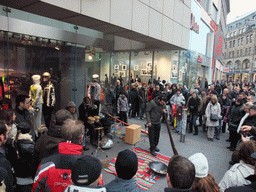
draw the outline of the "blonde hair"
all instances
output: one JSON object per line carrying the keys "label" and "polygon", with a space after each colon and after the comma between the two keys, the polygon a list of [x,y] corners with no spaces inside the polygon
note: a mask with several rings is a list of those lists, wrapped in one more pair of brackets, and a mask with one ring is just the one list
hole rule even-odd
{"label": "blonde hair", "polygon": [[211,97],[211,101],[214,100],[215,100],[217,104],[218,102],[218,100],[216,95],[214,95]]}

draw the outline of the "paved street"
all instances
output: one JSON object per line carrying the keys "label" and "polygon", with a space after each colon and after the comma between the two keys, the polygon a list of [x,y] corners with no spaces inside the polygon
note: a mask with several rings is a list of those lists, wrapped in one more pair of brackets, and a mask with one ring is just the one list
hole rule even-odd
{"label": "paved street", "polygon": [[[177,150],[179,154],[183,156],[188,157],[197,152],[201,152],[207,157],[209,164],[209,171],[215,178],[218,184],[224,174],[230,167],[228,163],[230,160],[232,154],[226,147],[230,144],[225,141],[228,137],[228,133],[221,133],[221,137],[219,141],[214,139],[214,142],[207,140],[207,135],[202,130],[199,126],[199,135],[195,136],[187,133],[185,143],[180,143],[180,135],[176,134],[173,130],[171,131],[175,144]],[[158,147],[163,155],[171,157],[173,156],[173,152],[171,146],[169,136],[167,130],[166,125],[162,123],[160,142]],[[117,142],[113,148],[107,150],[103,150],[107,153],[108,157],[107,159],[111,160],[113,158],[118,154],[118,152],[124,149],[129,149],[134,147],[134,145],[130,145],[119,139],[113,139]],[[167,185],[165,176],[162,176],[152,187],[149,191],[152,192],[164,191],[164,189]],[[149,142],[146,134],[141,133],[141,138],[140,142],[136,143],[135,146],[140,147],[146,150],[149,150]],[[102,171],[104,181],[105,185],[115,178],[115,176],[104,171]],[[136,124],[141,125],[144,130],[144,125],[147,120],[140,120],[133,118],[128,120],[128,124]],[[107,158],[103,153],[99,153],[98,158],[102,160]],[[90,149],[87,153],[90,154],[95,148],[89,145]],[[124,128],[119,136],[124,136],[125,130]]]}

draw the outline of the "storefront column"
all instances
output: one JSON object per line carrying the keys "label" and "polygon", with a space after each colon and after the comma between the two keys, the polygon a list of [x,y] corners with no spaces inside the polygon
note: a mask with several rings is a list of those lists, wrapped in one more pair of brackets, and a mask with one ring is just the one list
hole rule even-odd
{"label": "storefront column", "polygon": [[151,79],[151,83],[153,83],[153,79],[154,69],[154,61],[155,55],[155,51],[153,51],[152,56],[152,68]]}
{"label": "storefront column", "polygon": [[179,49],[178,52],[178,60],[177,73],[177,83],[179,83],[180,69],[180,56],[181,58],[180,53],[181,53]]}
{"label": "storefront column", "polygon": [[203,67],[203,72],[202,83],[201,88],[204,89],[205,89],[205,81],[206,71],[206,67],[205,66],[201,66]]}
{"label": "storefront column", "polygon": [[129,52],[129,75],[128,80],[129,90],[130,92],[131,80],[131,60],[132,52]]}

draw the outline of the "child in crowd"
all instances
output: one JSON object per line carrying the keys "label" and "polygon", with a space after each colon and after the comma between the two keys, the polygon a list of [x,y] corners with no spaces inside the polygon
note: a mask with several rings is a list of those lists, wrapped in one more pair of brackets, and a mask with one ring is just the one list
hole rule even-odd
{"label": "child in crowd", "polygon": [[124,92],[121,92],[121,96],[118,98],[117,105],[118,114],[120,114],[120,120],[126,123],[127,123],[127,114],[129,110],[127,97],[126,97]]}

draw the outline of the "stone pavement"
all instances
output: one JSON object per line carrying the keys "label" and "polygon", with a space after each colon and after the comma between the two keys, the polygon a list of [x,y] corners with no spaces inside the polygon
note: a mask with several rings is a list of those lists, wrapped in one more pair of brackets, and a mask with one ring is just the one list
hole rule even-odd
{"label": "stone pavement", "polygon": [[[218,184],[224,174],[230,167],[229,162],[231,158],[232,153],[225,147],[229,146],[229,143],[225,141],[228,137],[228,131],[225,133],[221,133],[220,140],[208,141],[206,133],[201,130],[203,129],[199,127],[199,135],[196,136],[190,133],[186,133],[185,143],[180,143],[180,136],[172,130],[171,132],[177,150],[179,154],[187,158],[193,154],[199,152],[203,153],[207,157],[209,164],[209,173],[213,175]],[[114,147],[110,149],[104,150],[108,156],[107,158],[104,153],[100,152],[97,157],[102,160],[106,159],[112,160],[118,153],[118,152],[124,149],[130,149],[135,146],[140,147],[145,150],[149,150],[149,143],[148,138],[146,134],[141,133],[141,141],[133,145],[126,144],[123,140],[116,138],[114,139],[115,143]],[[160,137],[160,141],[158,147],[163,155],[171,157],[173,156],[173,152],[171,146],[169,137],[166,126],[163,122],[162,124]],[[165,176],[161,176],[159,180],[152,187],[149,191],[152,192],[164,191],[164,188],[167,187],[166,178]],[[102,172],[104,181],[105,185],[106,184],[113,180],[116,177],[114,175],[110,174],[103,170]],[[142,128],[145,129],[144,125],[146,122],[146,120],[138,120],[137,118],[133,118],[128,120],[128,124],[136,124],[141,125]],[[90,154],[96,147],[89,146],[90,150],[85,153]],[[122,131],[118,136],[124,136],[125,132],[125,127]]]}

